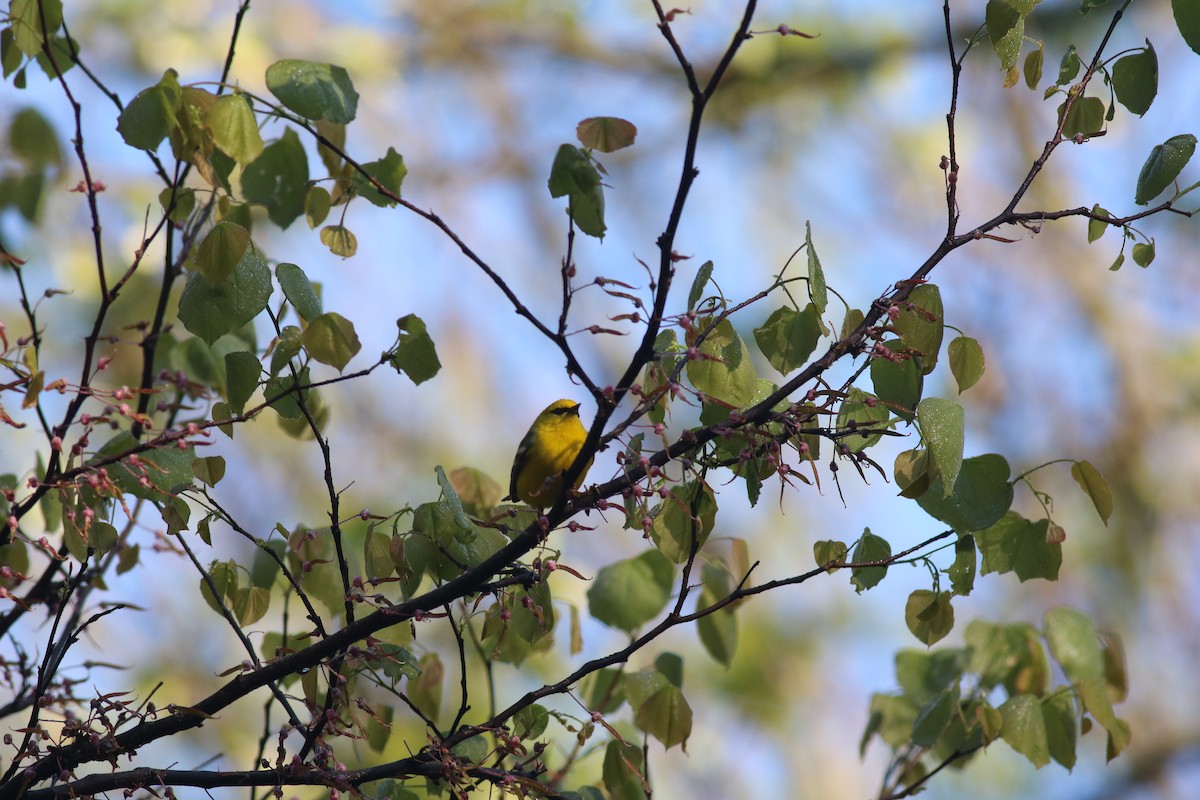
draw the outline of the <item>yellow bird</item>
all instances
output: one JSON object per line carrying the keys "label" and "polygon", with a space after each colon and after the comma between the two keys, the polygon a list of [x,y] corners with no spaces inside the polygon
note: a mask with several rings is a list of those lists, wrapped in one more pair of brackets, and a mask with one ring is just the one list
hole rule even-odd
{"label": "yellow bird", "polygon": [[[580,404],[572,400],[560,399],[550,405],[538,415],[518,448],[511,473],[509,499],[520,500],[539,510],[554,505],[562,490],[562,474],[569,469],[582,449],[587,433],[579,417]],[[576,480],[573,488],[578,489],[592,463],[590,458]]]}

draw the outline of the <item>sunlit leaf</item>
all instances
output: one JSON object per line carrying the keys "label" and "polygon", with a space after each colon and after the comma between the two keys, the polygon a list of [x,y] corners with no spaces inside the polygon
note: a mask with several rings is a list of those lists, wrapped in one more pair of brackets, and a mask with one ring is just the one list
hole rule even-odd
{"label": "sunlit leaf", "polygon": [[1113,497],[1107,482],[1099,470],[1086,460],[1080,460],[1073,463],[1071,470],[1072,477],[1092,502],[1102,521],[1107,525],[1113,510]]}
{"label": "sunlit leaf", "polygon": [[1050,762],[1049,748],[1044,719],[1038,698],[1030,695],[1020,695],[1009,699],[998,708],[1002,718],[1001,738],[1016,751],[1027,758],[1036,767],[1041,767]]}
{"label": "sunlit leaf", "polygon": [[244,168],[241,180],[243,192],[247,201],[265,206],[272,222],[285,229],[297,218],[304,214],[309,175],[306,152],[295,131],[286,127],[282,137],[264,148],[259,156]]}
{"label": "sunlit leaf", "polygon": [[936,593],[929,590],[915,590],[909,595],[905,612],[906,624],[915,637],[929,647],[946,636],[953,627],[954,615],[949,592]]}
{"label": "sunlit leaf", "polygon": [[648,550],[638,557],[615,562],[600,569],[587,593],[590,613],[602,623],[626,631],[635,630],[658,614],[669,599],[675,570],[668,559],[656,550]]}
{"label": "sunlit leaf", "polygon": [[1158,87],[1158,60],[1152,45],[1146,39],[1146,48],[1118,59],[1112,69],[1112,84],[1117,98],[1130,112],[1141,116],[1146,113],[1156,96]]}
{"label": "sunlit leaf", "polygon": [[[880,561],[890,558],[892,553],[890,544],[883,538],[873,534],[866,528],[855,549],[849,561],[858,564]],[[857,566],[852,568],[850,580],[859,593],[875,586],[885,577],[888,568],[885,564],[876,566]]]}
{"label": "sunlit leaf", "polygon": [[266,83],[269,90],[284,106],[302,116],[314,120],[327,120],[334,123],[347,124],[355,118],[359,97],[346,70],[337,65],[293,59],[286,59],[274,63],[266,70]]}
{"label": "sunlit leaf", "polygon": [[983,530],[977,530],[974,537],[982,557],[981,574],[1014,572],[1021,582],[1035,578],[1057,580],[1062,560],[1062,544],[1047,541],[1049,521],[1044,519],[1037,522],[1030,521],[1013,512],[1008,512],[998,522]]}
{"label": "sunlit leaf", "polygon": [[982,348],[975,339],[964,336],[958,336],[949,343],[947,350],[948,361],[960,393],[965,391],[975,385],[985,372],[985,360]]}
{"label": "sunlit leaf", "polygon": [[612,152],[633,145],[638,130],[634,124],[619,117],[592,117],[579,122],[576,132],[578,139],[584,147],[606,152]]}
{"label": "sunlit leaf", "polygon": [[335,312],[327,312],[317,317],[304,329],[301,339],[305,348],[315,360],[332,366],[341,371],[360,349],[361,345],[351,321]]}
{"label": "sunlit leaf", "polygon": [[390,362],[397,371],[408,375],[413,382],[418,385],[434,377],[440,370],[441,364],[436,352],[435,345],[428,333],[425,321],[412,313],[396,321],[399,331],[399,338],[396,348],[391,357]]}
{"label": "sunlit leaf", "polygon": [[1006,460],[998,454],[987,454],[963,460],[951,496],[946,496],[940,475],[933,477],[930,488],[917,499],[917,503],[928,513],[961,533],[977,531],[988,527],[1004,516],[1012,504],[1013,490],[1009,481],[1010,469]]}
{"label": "sunlit leaf", "polygon": [[965,440],[965,418],[963,408],[952,401],[941,398],[931,397],[921,401],[917,408],[916,419],[931,462],[934,477],[940,478],[944,498],[953,494],[962,463]]}
{"label": "sunlit leaf", "polygon": [[253,161],[262,153],[264,146],[253,111],[248,98],[241,94],[233,94],[220,97],[208,108],[205,118],[212,135],[214,144],[230,157],[240,164],[247,164]]}
{"label": "sunlit leaf", "polygon": [[1158,196],[1172,184],[1193,155],[1196,145],[1196,137],[1191,134],[1180,134],[1153,148],[1141,170],[1137,182],[1135,201],[1138,205],[1145,205]]}

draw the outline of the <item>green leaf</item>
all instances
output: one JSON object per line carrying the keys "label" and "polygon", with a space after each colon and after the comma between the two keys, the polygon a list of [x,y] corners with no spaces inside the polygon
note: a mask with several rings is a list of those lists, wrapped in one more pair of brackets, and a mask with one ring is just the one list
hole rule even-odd
{"label": "green leaf", "polygon": [[840,407],[837,419],[838,431],[860,431],[860,433],[848,435],[839,440],[853,453],[857,453],[875,444],[882,438],[882,434],[877,432],[886,428],[886,424],[890,416],[889,411],[877,398],[855,387],[850,390]]}
{"label": "green leaf", "polygon": [[953,492],[949,497],[945,495],[940,474],[933,477],[929,489],[917,499],[917,503],[929,514],[962,534],[987,528],[1004,516],[1012,504],[1013,490],[1009,480],[1010,470],[1007,461],[999,454],[987,454],[963,460]]}
{"label": "green leaf", "polygon": [[232,222],[223,221],[216,224],[200,243],[196,251],[195,264],[201,273],[212,282],[218,284],[228,280],[246,253],[250,244],[250,233],[243,227]]}
{"label": "green leaf", "polygon": [[434,377],[441,368],[433,340],[428,334],[426,325],[422,319],[414,314],[410,314],[397,320],[399,335],[397,345],[390,358],[390,362],[397,371],[406,374],[418,385]]}
{"label": "green leaf", "polygon": [[[728,319],[723,319],[712,328],[698,348],[699,356],[688,361],[686,371],[688,378],[696,389],[706,395],[736,408],[744,407],[752,400],[757,386],[757,378],[749,350]],[[708,328],[708,317],[697,318],[697,329],[702,331]]]}
{"label": "green leaf", "polygon": [[433,559],[431,549],[432,543],[428,537],[419,535],[413,536],[394,535],[389,542],[389,550],[396,575],[400,581],[401,594],[406,599],[412,597],[420,585],[421,581]]}
{"label": "green leaf", "polygon": [[713,262],[710,260],[703,263],[699,268],[689,291],[688,302],[687,307],[689,311],[694,309],[702,298],[713,271]]}
{"label": "green leaf", "polygon": [[[263,388],[264,400],[270,401],[270,405],[283,419],[299,421],[304,419],[304,415],[297,398],[298,392],[289,390],[298,385],[307,385],[309,381],[309,373],[307,368],[300,371],[295,379],[290,375],[272,378],[264,383]],[[306,399],[310,397],[309,390],[301,390]]]}
{"label": "green leaf", "polygon": [[310,323],[321,315],[321,302],[314,288],[301,268],[293,263],[280,263],[276,269],[276,278],[286,298],[302,319]]}
{"label": "green leaf", "polygon": [[509,542],[503,534],[493,529],[477,527],[463,515],[461,506],[457,507],[447,500],[421,504],[414,512],[413,531],[430,537],[438,552],[433,567],[439,577],[448,580],[460,575],[464,569],[479,565]]}
{"label": "green leaf", "polygon": [[[364,171],[378,182],[382,186],[396,196],[400,196],[402,183],[408,172],[402,156],[390,146],[384,158],[361,165]],[[352,179],[356,192],[374,205],[380,207],[390,207],[395,205],[395,201],[382,193],[357,170],[353,175]]]}
{"label": "green leaf", "polygon": [[40,214],[42,198],[46,180],[45,175],[41,170],[16,176],[9,175],[0,177],[0,207],[9,206],[16,208],[26,221],[36,224]]}
{"label": "green leaf", "polygon": [[952,401],[933,397],[922,400],[917,408],[917,423],[928,452],[932,469],[931,478],[940,477],[944,497],[952,496],[962,463],[965,440],[965,419],[962,407]]}
{"label": "green leaf", "polygon": [[953,595],[968,596],[973,588],[977,565],[976,543],[972,534],[964,534],[959,536],[955,546],[955,560],[951,566],[945,570],[951,581]]}
{"label": "green leaf", "polygon": [[1044,56],[1044,48],[1040,46],[1031,52],[1026,57],[1023,66],[1023,74],[1027,87],[1031,90],[1036,90],[1042,76]]}
{"label": "green leaf", "polygon": [[679,745],[685,744],[692,730],[693,713],[682,692],[679,688],[668,683],[634,708],[634,724],[660,741],[666,749]]}
{"label": "green leaf", "polygon": [[[169,212],[169,219],[176,224],[182,225],[194,210],[196,201],[194,189],[178,189],[168,186],[159,193],[159,200],[164,212]],[[174,195],[174,206],[170,204]]]}
{"label": "green leaf", "polygon": [[[555,614],[548,583],[544,581],[528,589],[519,589],[507,594],[488,610],[483,628],[483,645],[494,660],[517,664],[533,653],[548,649],[552,643],[552,633],[555,622]],[[509,619],[503,619],[506,611]]]}
{"label": "green leaf", "polygon": [[1024,693],[1041,695],[1049,684],[1050,667],[1038,632],[1028,623],[998,625],[976,620],[968,625],[964,635],[969,654],[968,671],[979,675],[981,688],[985,692],[1002,684],[1010,696]]}
{"label": "green leaf", "polygon": [[1072,683],[1078,683],[1087,678],[1103,678],[1105,671],[1100,639],[1092,619],[1080,611],[1062,606],[1048,610],[1043,619],[1043,630],[1051,653],[1062,668],[1064,673]]}
{"label": "green leaf", "polygon": [[1153,240],[1147,243],[1135,243],[1132,249],[1132,260],[1139,266],[1143,268],[1147,267],[1153,262],[1155,255],[1155,245]]}
{"label": "green leaf", "polygon": [[[165,495],[173,495],[193,483],[192,463],[195,458],[194,446],[183,449],[175,447],[164,447],[128,457],[107,467],[110,477],[120,490],[140,498],[162,502]],[[124,431],[113,437],[96,453],[94,460],[101,460],[135,448],[138,444],[128,431]]]}
{"label": "green leaf", "polygon": [[1125,257],[1124,253],[1121,252],[1109,268],[1110,271],[1118,271],[1124,263]]}
{"label": "green leaf", "polygon": [[922,374],[928,375],[935,369],[943,337],[944,313],[939,288],[933,284],[923,284],[913,289],[906,301],[900,304],[900,310],[893,326],[905,346],[918,354]]}
{"label": "green leaf", "polygon": [[549,714],[546,708],[538,704],[533,704],[522,709],[513,716],[511,726],[514,734],[523,739],[532,739],[542,736],[549,724]]}
{"label": "green leaf", "polygon": [[581,231],[588,235],[602,239],[606,228],[604,221],[604,200],[600,174],[594,161],[587,152],[569,144],[562,144],[557,151],[547,185],[553,198],[568,196],[568,213]]}
{"label": "green leaf", "polygon": [[223,335],[242,327],[266,307],[271,291],[270,269],[252,252],[247,252],[238,263],[229,279],[221,283],[214,283],[201,273],[193,273],[182,291],[179,301],[179,319],[189,331],[198,336],[210,345]]}
{"label": "green leaf", "polygon": [[126,143],[132,147],[153,152],[176,126],[176,113],[181,107],[182,97],[174,70],[168,70],[158,84],[142,91],[126,106],[119,116],[117,129]]}
{"label": "green leaf", "polygon": [[[738,634],[737,619],[732,608],[726,607],[700,618],[697,622],[697,632],[702,644],[711,657],[728,669],[736,651]],[[698,602],[697,608],[702,609],[710,606],[728,596],[734,588],[732,576],[725,567],[715,564],[705,564],[702,569],[702,579],[703,585]]]}
{"label": "green leaf", "polygon": [[1195,52],[1200,54],[1200,0],[1172,0],[1171,5],[1177,27],[1186,44]]}
{"label": "green leaf", "polygon": [[[894,360],[881,356],[871,358],[870,367],[870,375],[875,393],[880,399],[890,404],[890,410],[898,416],[908,421],[914,420],[914,411],[921,400],[923,389],[923,377],[915,358],[898,358]],[[889,340],[881,344],[893,352],[900,346],[900,340]]]}
{"label": "green leaf", "polygon": [[213,143],[237,163],[245,165],[253,161],[262,153],[264,146],[250,102],[249,98],[241,94],[233,94],[220,97],[209,107],[205,115],[206,122],[212,134]]}
{"label": "green leaf", "polygon": [[13,154],[35,170],[47,166],[59,166],[62,162],[62,153],[56,131],[49,121],[37,110],[31,107],[26,107],[15,113],[11,120],[9,128],[9,141]]}
{"label": "green leaf", "polygon": [[[1110,226],[1107,222],[1089,217],[1087,239],[1089,244],[1099,239]],[[1110,212],[1096,204],[1092,207],[1092,213],[1111,218]]]}
{"label": "green leaf", "polygon": [[332,203],[329,192],[324,187],[317,185],[311,185],[308,190],[305,197],[305,205],[304,209],[307,222],[310,228],[314,229],[323,223],[328,216]]}
{"label": "green leaf", "polygon": [[304,329],[301,340],[305,348],[314,359],[342,371],[346,365],[361,348],[361,344],[357,336],[352,322],[335,312],[327,312],[317,317]]}
{"label": "green leaf", "polygon": [[592,711],[598,711],[603,714],[609,714],[621,707],[625,700],[625,696],[623,687],[625,675],[617,668],[603,668],[589,675],[582,680],[579,685],[581,693],[588,709]]}
{"label": "green leaf", "polygon": [[1172,184],[1193,155],[1196,145],[1196,137],[1191,134],[1180,134],[1153,148],[1138,177],[1135,198],[1136,205],[1145,205],[1159,195]]}
{"label": "green leaf", "polygon": [[982,556],[981,574],[1014,572],[1021,582],[1035,578],[1057,580],[1062,558],[1061,544],[1048,541],[1049,521],[1044,519],[1034,523],[1014,512],[1007,512],[1001,519],[987,529],[977,531],[975,535],[976,542]]}
{"label": "green leaf", "polygon": [[213,487],[225,476],[226,464],[224,458],[220,456],[196,458],[192,463],[192,471],[195,478],[208,486]]}
{"label": "green leaf", "polygon": [[1103,645],[1104,671],[1105,682],[1113,702],[1122,702],[1127,698],[1129,689],[1127,660],[1125,654],[1123,642],[1118,634],[1110,631],[1101,634]]}
{"label": "green leaf", "polygon": [[442,700],[445,668],[436,652],[427,652],[418,660],[419,677],[408,681],[408,696],[413,702],[427,717],[437,720]]}
{"label": "green leaf", "polygon": [[1065,101],[1059,106],[1057,111],[1059,119],[1062,123],[1062,136],[1067,139],[1073,139],[1076,135],[1089,136],[1101,132],[1104,128],[1106,110],[1104,102],[1100,99],[1095,97],[1078,97],[1067,110]]}
{"label": "green leaf", "polygon": [[763,326],[754,330],[754,336],[759,349],[775,369],[781,373],[786,374],[803,365],[812,353],[823,331],[819,313],[814,303],[809,303],[801,313],[789,306],[784,306],[773,312]]}
{"label": "green leaf", "polygon": [[277,339],[273,350],[271,354],[270,375],[275,376],[303,349],[301,340],[302,332],[298,326],[289,325],[284,326]]}
{"label": "green leaf", "polygon": [[1107,526],[1113,510],[1113,501],[1112,494],[1107,482],[1099,470],[1086,460],[1074,461],[1071,470],[1071,476],[1089,498],[1103,522]]}
{"label": "green leaf", "polygon": [[[192,161],[202,176],[211,186],[229,190],[228,175],[235,162],[213,145],[212,133],[205,121],[206,112],[217,101],[217,96],[209,91],[193,86],[179,87],[180,101],[170,133],[171,152],[181,161]],[[228,162],[230,170],[222,169],[218,176],[213,160],[219,154]]]}
{"label": "green leaf", "polygon": [[222,605],[227,606],[231,605],[239,586],[239,574],[236,562],[230,560],[223,562],[214,561],[210,566],[208,572],[208,580],[201,576],[200,583],[201,594],[206,603],[215,613],[222,614]]}
{"label": "green leaf", "polygon": [[819,326],[823,329],[823,325],[820,325],[820,315],[826,310],[828,302],[827,287],[824,272],[811,237],[811,222],[806,222],[806,230],[805,247],[807,251],[808,284],[809,296],[816,308]]}
{"label": "green leaf", "polygon": [[[2,65],[3,77],[7,78],[20,68],[24,62],[24,55],[16,45],[15,37],[12,26],[8,26],[0,30],[0,61]],[[18,89],[23,88],[23,81],[19,82],[15,80],[13,85]],[[20,75],[24,77],[24,70]]]}
{"label": "green leaf", "polygon": [[[844,542],[833,540],[822,540],[814,543],[813,550],[815,563],[819,567],[824,567],[828,564],[845,562],[849,547]],[[837,567],[830,567],[829,574],[835,571]]]}
{"label": "green leaf", "polygon": [[[710,535],[714,526],[717,507],[714,495],[710,487],[702,482],[690,482],[674,486],[656,509],[650,533],[655,546],[668,558],[676,563],[684,563],[690,558],[693,546],[699,550]],[[693,507],[696,512],[695,518],[691,514]]]}
{"label": "green leaf", "polygon": [[1079,715],[1071,693],[1067,691],[1060,691],[1043,700],[1041,706],[1049,753],[1052,759],[1070,771],[1076,762],[1076,750],[1078,734],[1078,725],[1076,721]]}
{"label": "green leaf", "polygon": [[[881,561],[890,558],[892,554],[890,544],[881,537],[872,534],[868,527],[859,540],[850,559],[851,563],[859,563]],[[857,567],[852,567],[850,581],[856,588],[856,592],[860,593],[877,585],[885,576],[888,568],[884,565],[879,566]]]}
{"label": "green leaf", "polygon": [[975,339],[964,336],[958,336],[949,343],[947,353],[952,374],[957,382],[959,394],[965,391],[978,382],[984,373],[985,369],[985,360],[982,348]]}
{"label": "green leaf", "polygon": [[1040,0],[988,0],[985,13],[986,28],[994,50],[1000,59],[1002,70],[1009,71],[1015,69],[1024,37],[1024,18]]}
{"label": "green leaf", "polygon": [[912,742],[921,747],[933,747],[946,729],[959,707],[960,694],[957,684],[939,693],[931,699],[919,710],[913,723],[912,734]]}
{"label": "green leaf", "polygon": [[95,521],[88,532],[88,544],[98,556],[105,554],[119,543],[119,533],[113,525],[102,521]]}
{"label": "green leaf", "polygon": [[454,516],[455,523],[464,529],[469,529],[473,527],[473,523],[468,516],[453,484],[441,465],[436,465],[435,470],[436,477],[444,499]]}
{"label": "green leaf", "polygon": [[635,140],[638,128],[632,123],[619,117],[592,117],[583,120],[578,124],[576,132],[578,139],[584,147],[607,153],[631,146]]}
{"label": "green leaf", "polygon": [[1152,45],[1146,39],[1146,49],[1120,58],[1112,68],[1112,84],[1117,98],[1130,112],[1141,116],[1146,113],[1156,96],[1158,85],[1158,61]]}
{"label": "green leaf", "polygon": [[649,550],[635,558],[619,561],[604,567],[599,571],[587,593],[590,613],[599,621],[617,629],[632,632],[657,615],[665,606],[670,597],[675,569],[668,559],[656,550]]}
{"label": "green leaf", "polygon": [[1108,735],[1107,756],[1109,762],[1128,746],[1132,730],[1127,722],[1116,717],[1102,677],[1088,677],[1080,681],[1075,687],[1085,710],[1104,728]]}
{"label": "green leaf", "polygon": [[323,120],[339,124],[347,124],[355,118],[359,97],[346,70],[340,66],[294,59],[284,59],[273,64],[266,70],[266,83],[269,90],[285,107],[308,119]]}
{"label": "green leaf", "polygon": [[1056,83],[1057,86],[1063,86],[1074,80],[1082,66],[1082,62],[1078,55],[1076,47],[1072,44],[1068,48],[1060,62],[1060,68],[1058,77]]}
{"label": "green leaf", "polygon": [[1050,760],[1046,729],[1040,703],[1037,697],[1025,694],[1009,698],[999,709],[1002,719],[1001,738],[1016,751],[1027,758],[1036,767],[1045,766]]}
{"label": "green leaf", "polygon": [[365,736],[368,745],[373,752],[380,753],[384,750],[390,737],[394,715],[394,706],[384,704],[375,706],[374,713],[370,715],[364,711],[365,725]]}
{"label": "green leaf", "polygon": [[[166,525],[167,535],[174,535],[184,530],[188,527],[190,516],[190,507],[182,498],[174,497],[165,500],[162,504],[160,515]],[[68,523],[69,532],[75,525]],[[73,550],[72,555],[79,555]],[[70,541],[67,545],[70,549]]]}
{"label": "green leaf", "polygon": [[[61,26],[63,21],[62,0],[11,0],[8,14],[16,45],[25,56],[34,57],[41,53],[44,29],[47,34],[54,34]],[[43,17],[45,22],[43,30]]]}
{"label": "green leaf", "polygon": [[957,685],[967,663],[967,654],[965,650],[953,648],[945,648],[934,651],[928,650],[904,649],[895,654],[895,671],[898,684],[906,694],[919,704],[926,705],[944,691]]}
{"label": "green leaf", "polygon": [[911,698],[902,696],[875,694],[871,698],[869,719],[860,744],[860,755],[864,753],[872,735],[878,734],[883,741],[896,750],[911,743],[912,729],[919,709]]}
{"label": "green leaf", "polygon": [[346,258],[352,257],[357,251],[357,238],[350,230],[339,224],[323,227],[320,233],[320,240],[333,254]]}
{"label": "green leaf", "polygon": [[910,632],[927,646],[931,646],[946,636],[953,627],[954,615],[949,592],[935,592],[928,590],[917,590],[910,593],[906,606],[905,619]]}
{"label": "green leaf", "polygon": [[607,744],[603,761],[602,773],[604,787],[610,800],[647,800],[646,786],[642,753],[638,747],[613,740]]}
{"label": "green leaf", "polygon": [[[250,581],[253,586],[269,589],[273,586],[276,577],[281,574],[280,563],[272,554],[282,559],[286,554],[286,543],[280,539],[273,539],[266,542],[259,542],[255,552],[250,571]],[[273,651],[270,651],[269,659],[274,657]]]}
{"label": "green leaf", "polygon": [[248,202],[265,206],[272,222],[285,229],[297,218],[304,214],[309,174],[306,154],[303,146],[294,130],[286,128],[282,137],[264,148],[259,156],[244,168],[241,179],[243,192]]}

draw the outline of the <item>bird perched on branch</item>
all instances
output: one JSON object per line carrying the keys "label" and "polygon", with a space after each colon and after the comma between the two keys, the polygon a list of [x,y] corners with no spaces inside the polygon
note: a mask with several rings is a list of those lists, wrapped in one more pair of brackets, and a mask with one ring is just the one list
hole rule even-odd
{"label": "bird perched on branch", "polygon": [[[562,477],[575,461],[586,441],[587,431],[579,418],[580,404],[572,400],[560,399],[551,404],[537,416],[518,448],[511,473],[509,499],[522,501],[540,510],[554,505],[562,491]],[[592,463],[590,458],[580,472],[572,488],[578,489]]]}

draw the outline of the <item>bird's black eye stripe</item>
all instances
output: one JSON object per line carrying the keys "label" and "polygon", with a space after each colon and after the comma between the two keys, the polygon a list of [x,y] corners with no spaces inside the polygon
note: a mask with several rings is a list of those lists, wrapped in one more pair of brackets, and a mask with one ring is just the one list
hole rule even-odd
{"label": "bird's black eye stripe", "polygon": [[577,413],[578,405],[574,406],[570,406],[559,408],[554,409],[552,413],[559,415],[566,415],[574,413]]}

